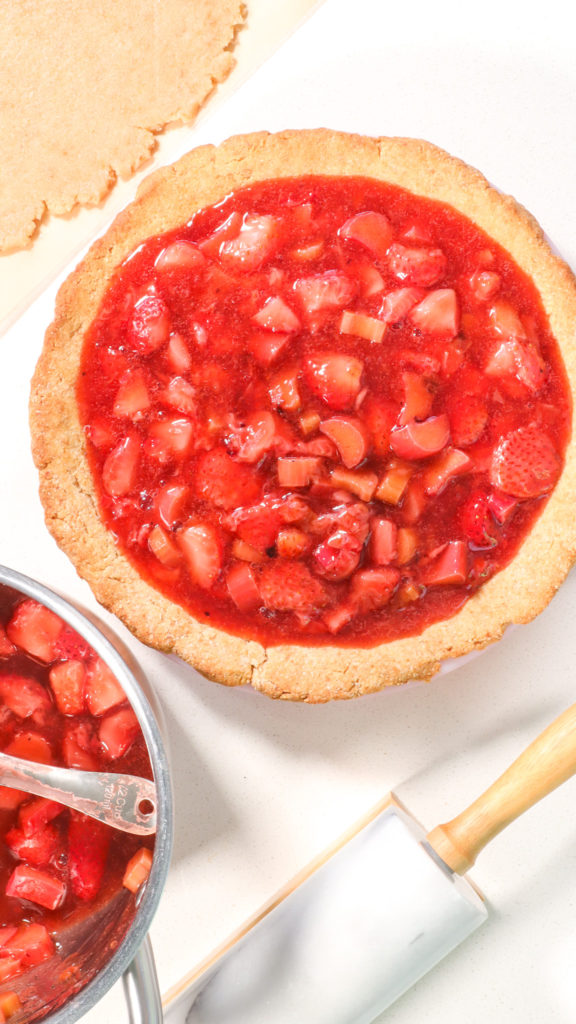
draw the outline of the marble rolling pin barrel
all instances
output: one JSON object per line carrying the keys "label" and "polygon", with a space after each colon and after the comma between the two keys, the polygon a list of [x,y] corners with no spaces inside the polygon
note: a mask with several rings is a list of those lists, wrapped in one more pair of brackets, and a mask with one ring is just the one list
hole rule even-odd
{"label": "marble rolling pin barrel", "polygon": [[[576,772],[576,704],[552,723],[481,797],[451,821],[426,833],[392,797],[307,869],[190,976],[186,990],[187,1024],[368,1024],[486,920],[488,912],[479,893],[463,875],[489,841],[526,810]],[[182,999],[177,999],[175,1009],[183,1010]]]}

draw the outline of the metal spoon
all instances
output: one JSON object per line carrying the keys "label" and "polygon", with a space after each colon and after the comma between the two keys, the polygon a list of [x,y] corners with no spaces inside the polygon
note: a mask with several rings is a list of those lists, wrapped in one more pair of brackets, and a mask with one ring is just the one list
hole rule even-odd
{"label": "metal spoon", "polygon": [[156,830],[156,788],[153,782],[147,779],[130,775],[101,772],[84,771],[36,763],[0,752],[0,779],[3,784],[58,802],[97,819],[117,829],[139,835],[153,834]]}

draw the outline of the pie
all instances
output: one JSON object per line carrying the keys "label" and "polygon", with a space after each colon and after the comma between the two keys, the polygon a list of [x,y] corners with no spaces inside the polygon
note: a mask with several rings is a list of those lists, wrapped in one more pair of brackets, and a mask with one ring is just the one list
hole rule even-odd
{"label": "pie", "polygon": [[574,562],[576,478],[571,399],[576,379],[576,281],[567,266],[551,251],[533,217],[468,166],[425,141],[378,139],[317,130],[241,136],[193,152],[147,179],[136,200],[96,244],[59,292],[55,315],[33,380],[31,414],[33,445],[48,527],[96,594],[144,642],[181,656],[210,678],[231,685],[248,683],[274,697],[318,702],[357,695],[435,673],[443,660],[485,647],[513,623],[529,622],[548,603]]}

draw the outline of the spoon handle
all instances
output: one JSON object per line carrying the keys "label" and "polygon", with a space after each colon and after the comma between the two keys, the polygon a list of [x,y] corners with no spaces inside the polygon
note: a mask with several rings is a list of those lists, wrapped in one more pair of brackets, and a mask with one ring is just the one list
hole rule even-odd
{"label": "spoon handle", "polygon": [[61,803],[66,806],[95,818],[115,828],[135,834],[150,835],[156,831],[156,788],[153,782],[147,779],[130,775],[76,770],[41,764],[0,753],[0,777],[3,784]]}

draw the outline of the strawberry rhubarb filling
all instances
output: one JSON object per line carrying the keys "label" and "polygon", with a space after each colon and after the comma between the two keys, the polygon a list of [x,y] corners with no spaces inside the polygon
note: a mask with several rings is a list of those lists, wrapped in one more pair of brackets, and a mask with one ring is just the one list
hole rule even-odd
{"label": "strawberry rhubarb filling", "polygon": [[[153,777],[144,737],[137,719],[114,675],[84,640],[47,607],[0,586],[0,749],[8,754],[31,761],[92,771],[108,771]],[[16,1010],[21,1001],[3,989],[11,980],[58,953],[60,930],[70,927],[119,890],[136,893],[152,868],[152,841],[120,831],[53,801],[0,785],[0,1009],[7,1020],[6,1000]]]}
{"label": "strawberry rhubarb filling", "polygon": [[85,342],[77,397],[103,520],[141,576],[203,622],[268,644],[333,642],[365,646],[421,632],[430,623],[452,616],[479,587],[511,560],[557,482],[571,425],[571,402],[562,361],[534,285],[503,250],[459,212],[396,187],[359,178],[308,178],[261,183],[234,193],[217,205],[200,211],[182,228],[144,242],[116,272]]}

